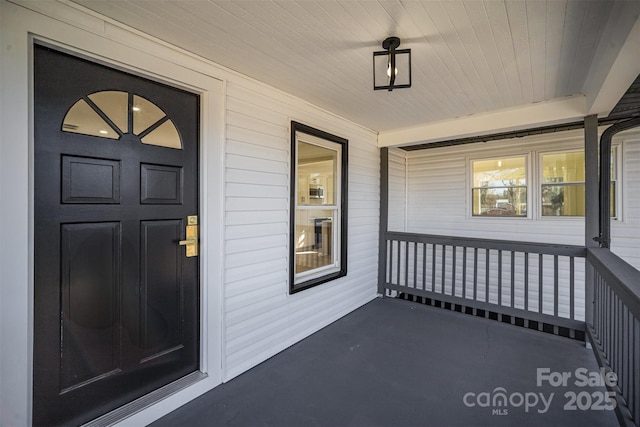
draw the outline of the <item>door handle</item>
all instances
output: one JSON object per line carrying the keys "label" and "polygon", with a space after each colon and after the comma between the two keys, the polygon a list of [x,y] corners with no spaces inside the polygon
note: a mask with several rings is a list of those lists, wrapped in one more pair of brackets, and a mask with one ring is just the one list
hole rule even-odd
{"label": "door handle", "polygon": [[187,220],[186,233],[186,239],[178,242],[180,246],[185,246],[186,252],[186,257],[191,257],[198,256],[198,216],[188,216]]}

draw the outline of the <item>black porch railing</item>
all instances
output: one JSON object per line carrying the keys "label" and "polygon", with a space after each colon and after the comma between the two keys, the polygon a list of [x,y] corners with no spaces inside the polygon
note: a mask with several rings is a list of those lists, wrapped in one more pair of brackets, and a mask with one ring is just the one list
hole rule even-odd
{"label": "black porch railing", "polygon": [[430,235],[396,232],[386,232],[386,259],[381,287],[389,295],[394,292],[421,297],[495,314],[500,317],[508,316],[512,324],[519,318],[528,328],[531,321],[540,331],[547,325],[555,329],[549,332],[559,334],[559,328],[565,328],[572,338],[577,330],[584,338],[584,266],[585,248],[580,246],[546,244]]}
{"label": "black porch railing", "polygon": [[[640,272],[607,249],[576,246],[479,239],[397,232],[385,232],[380,261],[379,291],[387,296],[410,296],[458,310],[496,319],[573,338],[588,339],[592,345],[600,366],[616,374],[615,384],[608,387],[617,394],[616,412],[621,425],[640,427]],[[593,293],[586,291],[585,284],[590,283],[586,274],[593,275]],[[586,304],[586,295],[592,295],[592,304]]]}
{"label": "black porch railing", "polygon": [[615,373],[617,378],[608,385],[609,389],[615,392],[618,397],[617,413],[621,426],[640,426],[640,272],[605,248],[588,248],[587,253],[587,261],[593,267],[594,289],[593,322],[588,324],[587,332],[600,366]]}

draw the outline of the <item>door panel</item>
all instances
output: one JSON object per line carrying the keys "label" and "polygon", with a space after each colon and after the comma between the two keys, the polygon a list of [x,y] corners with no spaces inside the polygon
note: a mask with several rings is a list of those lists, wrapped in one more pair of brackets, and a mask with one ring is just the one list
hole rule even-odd
{"label": "door panel", "polygon": [[199,369],[199,310],[198,257],[187,257],[179,241],[184,239],[188,216],[198,214],[198,162],[199,96],[36,45],[34,57],[34,238],[35,246],[33,419],[35,425],[68,425],[84,423]]}
{"label": "door panel", "polygon": [[[141,231],[142,253],[147,255],[141,261],[142,283],[142,305],[146,309],[141,313],[142,321],[143,346],[144,350],[142,363],[146,363],[154,358],[182,348],[182,321],[184,317],[183,308],[183,285],[180,258],[184,256],[184,249],[175,244],[180,237],[185,225],[182,221],[170,220],[163,221],[143,221]],[[157,259],[176,260],[157,265],[152,261]]]}
{"label": "door panel", "polygon": [[60,383],[61,393],[65,393],[108,374],[113,373],[120,368],[119,354],[120,346],[117,328],[114,321],[117,317],[119,287],[120,255],[120,225],[114,222],[102,223],[62,224],[61,263],[62,267],[61,288],[61,310],[65,315],[62,321],[61,345],[62,355],[61,375]]}
{"label": "door panel", "polygon": [[111,203],[120,204],[120,161],[62,155],[62,203],[86,203],[90,204]]}

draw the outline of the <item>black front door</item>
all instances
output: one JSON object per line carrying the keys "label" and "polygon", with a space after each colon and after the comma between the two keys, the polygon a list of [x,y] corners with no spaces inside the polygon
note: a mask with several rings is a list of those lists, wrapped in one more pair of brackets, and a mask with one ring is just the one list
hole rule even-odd
{"label": "black front door", "polygon": [[35,244],[33,425],[68,425],[84,423],[199,369],[199,297],[197,245],[184,245],[188,220],[194,233],[198,212],[198,168],[199,96],[40,46],[34,46],[34,236]]}

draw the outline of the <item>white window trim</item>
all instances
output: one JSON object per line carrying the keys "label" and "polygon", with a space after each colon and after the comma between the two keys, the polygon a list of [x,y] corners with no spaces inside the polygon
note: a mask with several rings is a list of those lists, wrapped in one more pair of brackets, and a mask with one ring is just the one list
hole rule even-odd
{"label": "white window trim", "polygon": [[[467,166],[466,171],[466,198],[467,220],[476,221],[495,221],[499,220],[514,221],[520,221],[533,219],[532,210],[533,202],[531,188],[531,183],[533,179],[532,168],[532,151],[524,153],[510,152],[503,155],[495,155],[479,157],[471,156],[467,156],[466,161]],[[508,159],[511,158],[525,158],[525,172],[527,199],[527,212],[526,216],[505,216],[473,215],[473,162],[478,161]]]}
{"label": "white window trim", "polygon": [[614,178],[616,185],[614,197],[615,197],[615,211],[616,215],[611,217],[611,221],[616,221],[620,223],[624,223],[623,212],[623,173],[623,155],[622,142],[614,142],[612,145],[612,151],[615,158],[615,174]]}
{"label": "white window trim", "polygon": [[[543,166],[544,167],[542,158],[545,155],[568,153],[584,152],[584,148],[575,147],[561,150],[546,150],[534,152],[537,162],[536,169],[535,186],[536,214],[535,218],[539,220],[566,221],[570,220],[583,219],[585,216],[572,216],[568,215],[560,216],[548,215],[546,216],[542,214],[542,202],[541,198],[542,194],[542,187],[545,183],[543,182],[544,176]],[[579,184],[581,183],[586,185],[586,181],[572,181],[567,184]]]}
{"label": "white window trim", "polygon": [[[543,184],[543,164],[542,155],[578,152],[584,152],[584,148],[575,147],[562,150],[555,150],[533,151],[531,152],[537,160],[536,175],[534,178],[535,184],[535,192],[536,214],[535,219],[546,221],[567,221],[579,219],[584,219],[584,216],[555,216],[551,215],[547,216],[542,215],[541,190]],[[622,186],[622,155],[621,142],[612,143],[612,152],[614,153],[615,167],[615,177],[616,187],[614,196],[615,198],[615,209],[616,215],[610,218],[614,221],[623,222],[622,213],[622,209],[623,205],[622,201],[623,197]],[[574,181],[573,183],[587,183],[584,181]]]}

